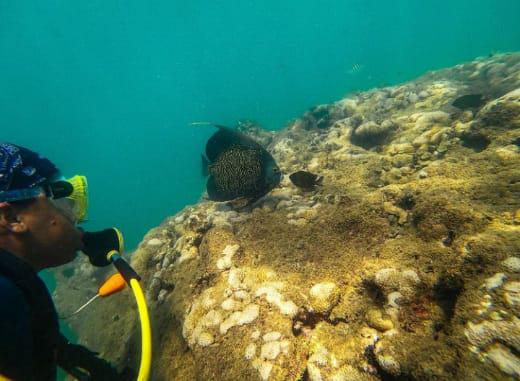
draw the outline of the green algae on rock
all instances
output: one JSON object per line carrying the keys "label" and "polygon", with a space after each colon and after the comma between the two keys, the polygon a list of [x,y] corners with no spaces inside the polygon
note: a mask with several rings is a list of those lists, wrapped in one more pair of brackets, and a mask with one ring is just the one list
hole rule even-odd
{"label": "green algae on rock", "polygon": [[[131,260],[143,278],[154,327],[153,380],[315,380],[511,380],[520,378],[520,259],[520,147],[514,143],[520,139],[520,54],[506,54],[478,60],[428,74],[405,84],[352,95],[335,103],[314,108],[281,131],[270,135],[248,124],[248,134],[269,137],[263,140],[285,173],[304,169],[325,176],[322,186],[310,192],[298,189],[288,180],[255,203],[237,211],[225,203],[203,202],[190,206],[148,233]],[[135,364],[139,332],[132,304],[123,294],[116,302],[99,304],[71,322],[81,335],[81,339],[121,365]],[[94,275],[81,267],[74,277],[63,280],[56,293],[63,309],[77,285]],[[485,93],[486,103],[478,110],[457,110],[451,104],[458,94]],[[117,315],[118,322],[111,326],[105,319]]]}

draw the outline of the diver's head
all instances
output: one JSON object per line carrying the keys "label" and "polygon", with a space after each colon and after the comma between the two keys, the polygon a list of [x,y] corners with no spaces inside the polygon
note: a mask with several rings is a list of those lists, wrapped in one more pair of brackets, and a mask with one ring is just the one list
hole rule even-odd
{"label": "diver's head", "polygon": [[78,206],[71,197],[75,190],[73,184],[62,180],[59,171],[53,163],[28,149],[5,143],[0,143],[0,248],[5,250],[25,260],[37,271],[46,268],[58,266],[74,259],[76,252],[82,248],[82,232],[76,228]]}
{"label": "diver's head", "polygon": [[267,182],[268,189],[272,189],[277,186],[280,182],[282,177],[282,175],[281,171],[277,165],[274,161],[274,160],[268,164],[266,168],[266,184]]}

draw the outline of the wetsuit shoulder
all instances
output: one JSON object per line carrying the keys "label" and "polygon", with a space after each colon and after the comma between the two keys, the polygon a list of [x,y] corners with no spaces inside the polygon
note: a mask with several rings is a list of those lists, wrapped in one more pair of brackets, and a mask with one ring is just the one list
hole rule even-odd
{"label": "wetsuit shoulder", "polygon": [[16,380],[26,380],[31,378],[33,345],[29,313],[29,307],[21,290],[10,280],[0,275],[0,374]]}

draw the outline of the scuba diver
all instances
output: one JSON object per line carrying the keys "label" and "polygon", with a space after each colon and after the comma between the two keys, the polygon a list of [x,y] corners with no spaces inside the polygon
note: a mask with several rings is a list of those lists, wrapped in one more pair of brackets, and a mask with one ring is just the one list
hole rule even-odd
{"label": "scuba diver", "polygon": [[57,313],[47,288],[37,274],[41,270],[62,265],[72,261],[79,250],[85,250],[85,233],[75,226],[86,217],[87,201],[86,177],[77,176],[66,181],[52,162],[36,153],[22,147],[6,143],[0,143],[0,364],[0,380],[30,381],[55,381],[58,366],[79,380],[130,380],[136,378],[132,370],[126,368],[121,372],[93,352],[82,346],[70,343],[59,331]]}

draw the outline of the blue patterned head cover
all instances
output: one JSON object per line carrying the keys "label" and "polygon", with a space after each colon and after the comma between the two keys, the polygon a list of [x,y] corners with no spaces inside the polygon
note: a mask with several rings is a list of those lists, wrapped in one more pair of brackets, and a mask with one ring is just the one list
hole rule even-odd
{"label": "blue patterned head cover", "polygon": [[58,169],[52,162],[38,154],[25,148],[12,144],[0,142],[0,193],[4,191],[31,188],[46,182],[59,173]]}

